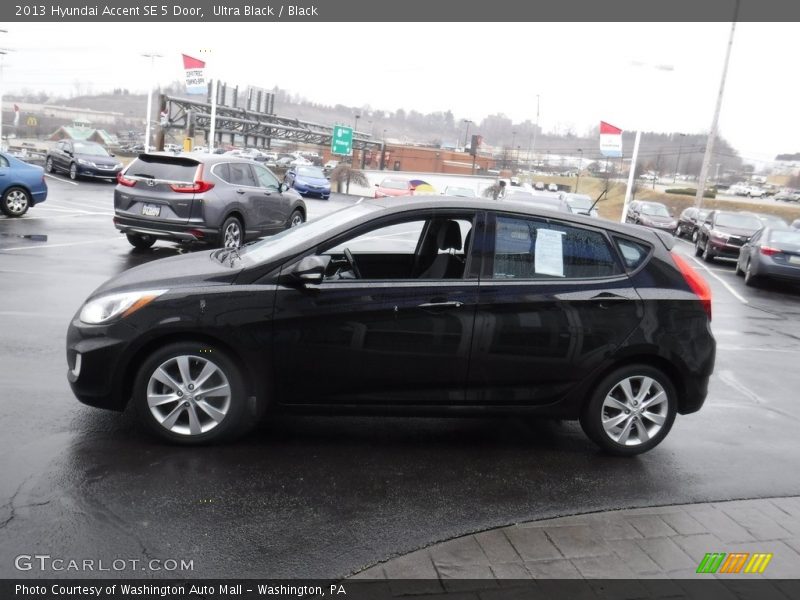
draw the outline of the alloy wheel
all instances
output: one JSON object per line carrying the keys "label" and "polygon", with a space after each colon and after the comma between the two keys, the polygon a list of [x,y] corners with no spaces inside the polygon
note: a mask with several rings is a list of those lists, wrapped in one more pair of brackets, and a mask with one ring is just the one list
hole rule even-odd
{"label": "alloy wheel", "polygon": [[231,407],[232,392],[228,379],[220,367],[209,359],[189,355],[179,355],[165,361],[152,372],[147,385],[147,404],[154,419],[165,429],[173,433],[186,436],[195,436],[209,432],[218,426],[226,417]]}
{"label": "alloy wheel", "polygon": [[6,197],[5,204],[8,211],[11,215],[19,216],[25,213],[28,207],[28,198],[24,191],[16,189],[9,192]]}
{"label": "alloy wheel", "polygon": [[241,228],[238,221],[232,220],[226,227],[224,231],[224,246],[227,248],[237,248],[241,246]]}
{"label": "alloy wheel", "polygon": [[646,443],[659,433],[667,419],[669,406],[665,388],[656,380],[647,376],[630,376],[617,383],[606,396],[602,404],[602,425],[607,436],[616,443],[626,446],[636,446]]}
{"label": "alloy wheel", "polygon": [[303,219],[303,215],[298,212],[297,212],[292,216],[291,223],[291,227],[295,227],[300,225],[304,222]]}

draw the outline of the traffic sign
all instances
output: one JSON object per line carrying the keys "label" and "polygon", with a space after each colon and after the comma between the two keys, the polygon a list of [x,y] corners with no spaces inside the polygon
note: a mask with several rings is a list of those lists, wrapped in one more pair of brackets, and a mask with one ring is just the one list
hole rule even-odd
{"label": "traffic sign", "polygon": [[348,155],[352,155],[353,128],[337,125],[336,125],[333,128],[333,132],[331,142],[331,154]]}

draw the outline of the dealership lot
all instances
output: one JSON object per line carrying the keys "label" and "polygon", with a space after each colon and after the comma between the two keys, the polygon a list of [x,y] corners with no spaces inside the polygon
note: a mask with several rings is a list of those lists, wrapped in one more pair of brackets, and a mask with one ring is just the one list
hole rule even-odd
{"label": "dealership lot", "polygon": [[[22,551],[80,558],[107,556],[171,559],[191,558],[202,576],[342,576],[386,558],[437,541],[499,525],[599,509],[799,494],[795,369],[800,328],[800,291],[787,287],[748,288],[734,275],[732,261],[705,265],[690,259],[714,289],[714,331],[718,344],[717,364],[706,406],[697,414],[679,419],[667,440],[653,452],[630,461],[600,455],[575,424],[530,423],[519,419],[468,420],[364,418],[282,418],[267,424],[237,445],[189,449],[166,446],[143,432],[130,416],[93,410],[77,403],[67,386],[63,338],[70,318],[90,292],[108,278],[130,267],[184,251],[161,242],[151,251],[135,251],[111,225],[113,185],[97,182],[71,182],[51,177],[49,199],[19,220],[0,219],[0,288],[5,301],[0,309],[0,387],[6,406],[0,417],[4,432],[0,446],[7,465],[0,489],[2,536],[0,555],[3,576],[26,576],[13,570],[13,556]],[[307,200],[310,220],[356,200],[336,194],[328,201]],[[692,257],[692,245],[679,240],[676,251]]]}

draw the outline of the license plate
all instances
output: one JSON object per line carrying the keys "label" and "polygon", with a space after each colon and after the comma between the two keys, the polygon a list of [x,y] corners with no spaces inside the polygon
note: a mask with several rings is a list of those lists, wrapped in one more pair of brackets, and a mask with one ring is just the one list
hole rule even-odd
{"label": "license plate", "polygon": [[153,216],[155,217],[160,215],[160,206],[153,204],[144,204],[142,208],[142,214],[145,216]]}
{"label": "license plate", "polygon": [[790,256],[789,259],[789,263],[793,264],[797,264],[800,265],[800,256]]}

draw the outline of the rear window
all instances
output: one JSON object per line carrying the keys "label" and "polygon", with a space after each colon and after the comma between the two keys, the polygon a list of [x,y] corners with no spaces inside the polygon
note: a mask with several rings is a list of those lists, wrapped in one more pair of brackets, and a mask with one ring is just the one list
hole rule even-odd
{"label": "rear window", "polygon": [[615,242],[623,258],[623,261],[627,270],[632,271],[636,269],[645,262],[650,251],[650,247],[645,244],[622,238],[615,238]]}
{"label": "rear window", "polygon": [[800,231],[773,231],[770,235],[770,241],[776,243],[795,244],[800,245]]}
{"label": "rear window", "polygon": [[139,157],[132,162],[126,172],[126,176],[143,177],[141,178],[181,182],[193,182],[197,171],[198,163],[187,159],[170,160],[166,157]]}
{"label": "rear window", "polygon": [[404,181],[396,180],[390,180],[386,179],[381,183],[381,187],[389,189],[394,189],[403,190],[408,189],[408,182]]}

